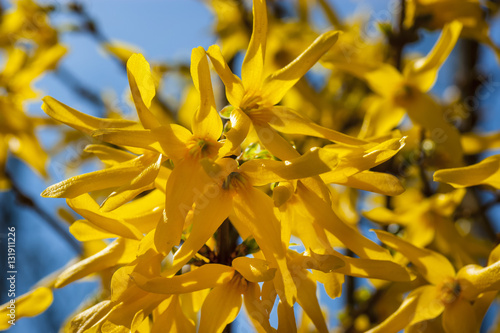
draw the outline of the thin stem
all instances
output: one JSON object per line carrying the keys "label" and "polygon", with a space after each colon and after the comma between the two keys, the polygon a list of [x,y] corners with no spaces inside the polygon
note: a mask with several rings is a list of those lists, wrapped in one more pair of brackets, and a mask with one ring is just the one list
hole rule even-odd
{"label": "thin stem", "polygon": [[29,208],[39,215],[46,223],[56,232],[74,249],[76,253],[81,254],[82,250],[79,242],[75,239],[68,233],[67,229],[63,227],[59,221],[55,219],[36,204],[29,196],[24,193],[16,183],[11,175],[6,171],[6,174],[10,181],[11,185],[11,189],[19,203]]}
{"label": "thin stem", "polygon": [[81,82],[72,72],[65,68],[60,66],[55,70],[56,77],[66,84],[78,94],[96,106],[101,108],[105,107],[104,103],[98,94],[92,91]]}

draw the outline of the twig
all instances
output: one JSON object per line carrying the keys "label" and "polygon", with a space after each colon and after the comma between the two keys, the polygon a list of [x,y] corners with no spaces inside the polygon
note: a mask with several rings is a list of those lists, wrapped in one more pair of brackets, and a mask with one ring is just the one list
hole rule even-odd
{"label": "twig", "polygon": [[31,209],[47,222],[50,227],[55,231],[74,249],[76,253],[81,254],[82,252],[81,246],[79,242],[73,238],[61,224],[58,220],[55,219],[41,208],[27,195],[19,188],[12,177],[9,172],[5,171],[6,174],[10,181],[11,185],[11,189],[19,203]]}
{"label": "twig", "polygon": [[83,84],[81,82],[72,72],[61,66],[60,66],[55,70],[56,77],[67,85],[77,93],[96,106],[102,108],[106,107],[104,103],[98,94],[94,92],[89,89]]}

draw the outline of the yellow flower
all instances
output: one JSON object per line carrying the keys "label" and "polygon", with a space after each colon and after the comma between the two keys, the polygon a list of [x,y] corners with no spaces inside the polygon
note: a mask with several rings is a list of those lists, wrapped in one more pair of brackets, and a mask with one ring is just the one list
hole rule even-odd
{"label": "yellow flower", "polygon": [[474,258],[478,255],[486,255],[490,250],[471,235],[462,236],[456,228],[451,217],[464,198],[465,190],[458,190],[445,193],[439,193],[425,199],[420,191],[415,189],[409,189],[401,196],[394,198],[393,203],[395,209],[391,210],[384,207],[378,207],[363,213],[363,215],[373,221],[386,226],[397,224],[404,228],[404,239],[415,246],[425,247],[432,243],[436,246],[440,253],[450,256],[458,263],[466,264],[475,262]]}
{"label": "yellow flower", "polygon": [[409,61],[401,72],[389,64],[342,62],[330,62],[333,68],[345,71],[365,81],[373,92],[380,96],[372,104],[362,127],[371,129],[368,135],[382,135],[388,132],[399,124],[406,112],[413,123],[425,129],[432,140],[436,143],[440,153],[448,166],[457,166],[462,164],[462,149],[460,145],[460,137],[458,131],[447,121],[441,106],[427,93],[435,83],[439,69],[451,52],[459,37],[462,30],[462,23],[455,21],[445,25],[439,39],[434,47],[426,57],[413,61]]}
{"label": "yellow flower", "polygon": [[285,107],[276,106],[287,92],[333,45],[338,37],[338,32],[328,32],[321,35],[299,56],[284,68],[264,77],[264,65],[267,30],[267,10],[265,1],[257,0],[253,2],[253,33],[241,68],[241,79],[234,75],[224,59],[218,46],[214,45],[209,48],[207,52],[216,71],[224,83],[226,90],[226,96],[232,107],[230,118],[231,127],[225,135],[227,139],[224,151],[231,152],[238,148],[248,134],[250,127],[254,127],[260,140],[271,153],[281,159],[288,159],[297,157],[296,151],[277,133],[309,135],[328,139],[337,142],[354,145],[362,144],[366,142],[320,126]]}
{"label": "yellow flower", "polygon": [[[459,332],[475,332],[482,321],[476,318],[475,303],[481,293],[497,292],[500,288],[500,276],[498,272],[500,261],[493,262],[490,259],[489,266],[484,268],[474,265],[465,266],[456,273],[455,268],[443,255],[433,251],[417,247],[385,231],[375,231],[382,242],[400,252],[409,259],[416,269],[428,283],[413,290],[405,299],[398,310],[374,328],[367,332],[373,333],[378,332],[396,332],[416,324],[422,321],[433,319],[443,314],[442,321],[443,327],[446,333]],[[497,254],[490,258],[498,260]],[[486,295],[490,298],[491,294]]]}
{"label": "yellow flower", "polygon": [[415,26],[421,26],[430,30],[442,29],[447,24],[455,20],[460,22],[464,25],[463,37],[475,39],[479,42],[488,46],[496,53],[498,58],[500,54],[500,49],[494,43],[490,35],[490,30],[487,21],[483,18],[487,15],[480,0],[410,0],[407,4],[407,11],[404,24],[407,28]]}

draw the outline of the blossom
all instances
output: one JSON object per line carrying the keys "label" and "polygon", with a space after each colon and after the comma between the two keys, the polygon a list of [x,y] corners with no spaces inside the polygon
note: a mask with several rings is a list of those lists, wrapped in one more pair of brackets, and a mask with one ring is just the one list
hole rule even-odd
{"label": "blossom", "polygon": [[417,247],[387,232],[381,231],[375,231],[382,242],[400,252],[408,258],[414,266],[416,270],[428,283],[411,291],[397,310],[380,324],[368,332],[397,332],[404,328],[410,327],[422,321],[433,319],[443,314],[442,319],[443,328],[447,332],[455,332],[459,331],[468,332],[476,331],[480,322],[475,316],[475,301],[480,307],[479,294],[486,293],[487,298],[492,297],[488,292],[498,291],[500,287],[500,278],[496,272],[500,263],[494,250],[490,258],[489,265],[485,268],[475,265],[464,266],[457,273],[454,267],[443,255],[430,250]]}
{"label": "blossom", "polygon": [[447,121],[442,108],[427,92],[431,89],[435,82],[440,68],[452,50],[459,37],[462,30],[462,25],[458,20],[445,25],[439,39],[427,56],[407,63],[401,72],[391,65],[383,63],[361,63],[334,61],[328,62],[332,67],[349,73],[365,81],[373,92],[377,94],[378,98],[372,102],[372,107],[368,110],[364,126],[372,130],[364,135],[378,135],[386,133],[399,124],[406,113],[412,122],[426,130],[430,137],[437,145],[444,165],[457,166],[462,164],[462,149],[460,145],[459,132]]}

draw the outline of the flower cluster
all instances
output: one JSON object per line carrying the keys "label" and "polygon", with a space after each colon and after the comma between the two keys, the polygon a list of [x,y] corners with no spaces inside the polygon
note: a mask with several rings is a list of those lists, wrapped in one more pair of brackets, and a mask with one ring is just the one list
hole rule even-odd
{"label": "flower cluster", "polygon": [[[257,332],[329,332],[328,315],[318,297],[320,284],[331,299],[355,289],[354,281],[368,281],[369,287],[359,287],[370,295],[347,306],[340,321],[346,331],[392,332],[422,330],[436,332],[476,332],[500,288],[500,247],[481,235],[467,205],[479,185],[499,189],[500,154],[470,163],[470,155],[498,147],[498,134],[481,135],[461,129],[460,125],[450,121],[444,105],[430,94],[440,69],[462,36],[496,50],[478,1],[405,1],[399,34],[385,27],[390,44],[364,40],[358,23],[342,23],[325,0],[317,4],[337,29],[318,34],[308,20],[313,4],[298,0],[299,21],[287,21],[276,15],[280,3],[273,3],[271,16],[265,0],[253,0],[251,34],[243,6],[231,1],[212,0],[221,44],[192,49],[189,71],[193,85],[177,118],[189,116],[188,124],[160,114],[154,106],[159,78],[143,55],[134,52],[125,63],[136,120],[115,117],[98,118],[76,110],[52,97],[44,97],[42,110],[53,119],[93,138],[84,151],[100,159],[104,168],[69,178],[44,189],[42,197],[65,198],[69,207],[80,216],[68,229],[86,248],[80,259],[67,267],[43,287],[19,300],[33,306],[47,303],[41,292],[61,287],[95,274],[102,282],[102,292],[68,321],[64,332],[221,332],[236,319],[243,305],[252,324]],[[418,28],[442,31],[426,56],[403,60],[400,50],[413,39]],[[41,53],[53,63],[63,52],[59,45]],[[375,229],[371,236],[361,229],[368,218]],[[246,45],[240,69],[233,61]],[[382,51],[401,48],[395,58]],[[277,308],[277,327],[273,324],[272,311]],[[296,304],[302,309],[302,318],[296,318]],[[26,77],[16,72],[16,80]],[[459,216],[468,208],[469,216]]]}

